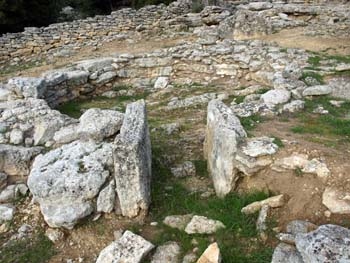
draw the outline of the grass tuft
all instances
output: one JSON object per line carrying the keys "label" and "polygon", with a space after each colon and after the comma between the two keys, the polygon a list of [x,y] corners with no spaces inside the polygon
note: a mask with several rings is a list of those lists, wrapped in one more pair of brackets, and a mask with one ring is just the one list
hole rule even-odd
{"label": "grass tuft", "polygon": [[28,239],[12,241],[6,246],[0,249],[0,262],[5,263],[14,263],[12,262],[21,263],[43,263],[48,261],[55,253],[54,247],[51,241],[45,236],[43,232],[39,232],[35,236]]}

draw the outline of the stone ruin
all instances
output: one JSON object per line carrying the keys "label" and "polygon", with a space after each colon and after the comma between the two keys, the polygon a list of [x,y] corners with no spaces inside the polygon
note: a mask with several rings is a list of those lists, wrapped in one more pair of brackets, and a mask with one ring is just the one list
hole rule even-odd
{"label": "stone ruin", "polygon": [[[234,191],[242,177],[254,176],[264,169],[282,171],[300,168],[302,172],[313,174],[326,184],[332,173],[322,161],[299,154],[277,159],[278,146],[271,137],[248,137],[239,119],[253,115],[274,116],[282,112],[296,112],[304,108],[306,97],[328,95],[349,99],[349,81],[340,77],[334,77],[325,84],[312,80],[308,83],[300,80],[304,70],[309,66],[310,53],[300,49],[282,50],[278,45],[256,40],[244,39],[269,34],[302,26],[306,35],[350,36],[350,8],[345,0],[330,6],[325,0],[310,4],[303,1],[225,2],[217,1],[218,6],[207,6],[199,13],[191,13],[191,1],[177,1],[169,5],[147,6],[139,10],[123,9],[109,15],[56,24],[41,28],[27,28],[24,32],[4,35],[0,39],[0,67],[17,66],[23,63],[51,63],[58,57],[70,56],[87,47],[97,50],[103,44],[117,40],[130,42],[143,38],[194,37],[169,47],[141,53],[128,52],[75,62],[55,70],[47,71],[36,77],[11,77],[0,84],[0,188],[3,189],[0,198],[0,214],[0,223],[11,220],[16,210],[11,203],[18,194],[28,192],[27,184],[49,227],[71,229],[82,219],[92,214],[115,212],[120,215],[132,218],[146,215],[151,202],[152,156],[145,101],[141,100],[128,104],[125,113],[114,110],[89,109],[76,120],[54,109],[65,102],[98,96],[113,98],[124,94],[113,89],[123,84],[152,93],[179,85],[197,83],[217,86],[216,91],[181,99],[175,96],[165,105],[164,110],[184,109],[191,106],[208,104],[204,152],[216,194],[221,198]],[[316,226],[298,222],[292,222],[279,237],[281,244],[276,248],[272,262],[313,262],[324,262],[330,258],[321,253],[313,253],[316,249],[325,252],[333,250],[335,260],[340,261],[350,253],[342,251],[349,237],[349,231],[333,225]],[[121,259],[127,262],[140,262],[155,246],[127,230],[123,236],[103,249],[96,262],[110,262],[114,259]],[[195,215],[183,215],[185,223],[180,229],[191,234],[216,232],[216,226],[225,227],[221,222]],[[260,211],[258,222],[260,229],[264,229],[268,209],[282,206],[287,201],[283,194],[246,206],[241,212],[248,214]],[[343,214],[350,211],[347,199],[343,201],[337,190],[329,187],[323,192],[323,203],[331,212]],[[323,65],[318,72],[322,74],[345,72],[350,69],[348,62],[335,66]],[[214,255],[216,262],[221,261],[217,243],[213,243],[197,262],[204,262]],[[229,98],[224,91],[229,86],[233,96],[246,96],[242,102],[227,105],[221,101]],[[26,183],[6,185],[7,179],[27,181]],[[165,244],[163,249],[180,250],[175,244]],[[173,217],[168,225],[182,220]],[[191,174],[193,166],[184,164]],[[157,250],[154,259],[163,254]],[[207,224],[212,225],[214,230],[205,228]],[[183,167],[177,171],[181,178]],[[247,87],[242,88],[242,83],[248,83]],[[327,236],[331,241],[323,242]]]}

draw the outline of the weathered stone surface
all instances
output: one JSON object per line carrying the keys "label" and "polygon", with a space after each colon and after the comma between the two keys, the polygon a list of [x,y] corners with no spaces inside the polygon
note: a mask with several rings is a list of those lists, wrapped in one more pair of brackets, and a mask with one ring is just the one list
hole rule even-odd
{"label": "weathered stone surface", "polygon": [[19,175],[24,176],[28,175],[30,171],[31,163],[35,156],[39,154],[44,148],[38,147],[27,148],[25,147],[0,144],[0,171],[4,172],[9,175]]}
{"label": "weathered stone surface", "polygon": [[117,195],[120,202],[120,206],[123,216],[134,217],[141,212],[147,212],[150,201],[151,164],[151,146],[147,120],[146,103],[141,100],[130,104],[127,107],[120,133],[115,139],[114,156],[114,161],[116,188]]}
{"label": "weathered stone surface", "polygon": [[174,242],[168,242],[158,247],[157,248],[152,258],[151,263],[177,263],[179,262],[179,258],[181,251],[181,249],[178,243]]}
{"label": "weathered stone surface", "polygon": [[307,233],[316,229],[317,227],[316,225],[310,222],[301,220],[294,220],[290,222],[289,222],[286,227],[286,231],[294,235],[303,233],[301,234]]}
{"label": "weathered stone surface", "polygon": [[14,78],[9,79],[8,83],[8,88],[13,91],[17,93],[16,94],[25,98],[42,98],[43,95],[46,89],[46,87],[44,79],[40,78],[18,77]]}
{"label": "weathered stone surface", "polygon": [[208,247],[201,256],[198,260],[197,263],[221,263],[222,260],[220,250],[217,243],[215,242],[208,246]]}
{"label": "weathered stone surface", "polygon": [[294,100],[289,103],[285,104],[283,107],[283,111],[286,112],[294,113],[299,111],[303,110],[305,106],[305,102],[301,100]]}
{"label": "weathered stone surface", "polygon": [[104,138],[109,137],[115,134],[120,130],[123,120],[124,114],[117,111],[111,110],[89,109],[81,116],[79,120],[80,122],[77,128],[78,138],[92,138],[98,141],[102,140]]}
{"label": "weathered stone surface", "polygon": [[111,213],[114,208],[116,196],[115,191],[115,183],[113,179],[105,188],[103,188],[99,194],[97,201],[97,210],[98,212]]}
{"label": "weathered stone surface", "polygon": [[167,77],[158,77],[156,81],[155,80],[154,88],[157,89],[162,89],[166,88],[169,83],[169,78]]}
{"label": "weathered stone surface", "polygon": [[262,233],[267,230],[267,226],[266,223],[268,215],[269,209],[270,209],[268,205],[263,205],[261,209],[260,210],[259,215],[257,220],[256,225],[258,232]]}
{"label": "weathered stone surface", "polygon": [[[24,143],[28,146],[34,145],[45,145],[45,143],[51,140],[54,135],[54,133],[64,126],[71,124],[75,120],[55,110],[52,110],[48,105],[46,101],[39,99],[34,99],[30,98],[28,99],[24,99],[12,100],[0,103],[0,109],[2,113],[0,116],[0,122],[4,127],[6,132],[20,131],[22,132],[21,136],[15,136],[17,138],[14,142],[12,139],[12,143]],[[11,141],[6,138],[5,143],[11,143]]]}
{"label": "weathered stone surface", "polygon": [[0,190],[4,188],[7,184],[7,180],[8,176],[7,174],[3,173],[0,172]]}
{"label": "weathered stone surface", "polygon": [[176,228],[180,230],[185,230],[186,227],[191,220],[193,216],[192,214],[188,214],[186,215],[173,215],[165,217],[165,218],[163,221],[164,224],[169,226],[173,228]]}
{"label": "weathered stone surface", "polygon": [[99,256],[97,259],[96,263],[112,263],[116,262],[131,263],[139,263],[154,247],[152,244],[140,236],[136,235],[129,231],[125,231],[122,237],[117,241],[112,242],[112,243],[101,251]]}
{"label": "weathered stone surface", "polygon": [[233,113],[232,110],[219,100],[213,100],[208,104],[207,123],[204,153],[208,161],[208,169],[210,174],[213,179],[215,191],[218,196],[223,197],[235,188],[236,181],[238,180],[238,172],[234,164],[234,160],[238,145],[246,136],[246,133],[239,120]]}
{"label": "weathered stone surface", "polygon": [[274,139],[275,138],[264,137],[261,137],[257,138],[252,138],[248,139],[246,145],[242,146],[242,149],[243,153],[251,157],[257,157],[267,155],[271,155],[276,153],[278,149],[277,145],[273,143]]}
{"label": "weathered stone surface", "polygon": [[186,234],[210,234],[214,233],[220,229],[225,227],[225,225],[221,222],[217,220],[209,219],[203,216],[199,216],[195,215],[188,224],[185,229]]}
{"label": "weathered stone surface", "polygon": [[341,190],[334,187],[327,187],[324,192],[322,196],[322,202],[332,213],[339,214],[350,214],[350,196],[348,191]]}
{"label": "weathered stone surface", "polygon": [[350,257],[350,231],[349,229],[334,225],[322,225],[316,230],[312,232],[305,234],[298,234],[296,238],[296,245],[297,249],[303,257],[304,262],[348,262]]}
{"label": "weathered stone surface", "polygon": [[272,208],[275,208],[283,206],[285,203],[285,197],[282,193],[281,195],[274,196],[261,201],[258,201],[250,204],[242,208],[241,212],[245,214],[250,214],[254,213],[258,211],[265,205],[267,205]]}
{"label": "weathered stone surface", "polygon": [[274,107],[279,104],[283,104],[289,101],[291,97],[291,92],[286,90],[280,89],[274,89],[276,90],[271,90],[263,94],[261,97],[262,102],[269,106],[270,107]]}
{"label": "weathered stone surface", "polygon": [[78,220],[88,215],[93,211],[92,202],[99,192],[101,187],[105,182],[110,173],[113,164],[112,151],[112,147],[109,143],[97,144],[91,141],[87,142],[81,142],[77,141],[70,144],[60,147],[43,155],[39,155],[35,160],[28,181],[28,186],[36,201],[39,202],[45,221],[52,227],[59,227],[72,228]]}
{"label": "weathered stone surface", "polygon": [[315,86],[309,87],[304,90],[302,95],[305,97],[306,96],[312,96],[327,95],[331,93],[332,92],[332,88],[330,86],[326,85],[319,85]]}
{"label": "weathered stone surface", "polygon": [[299,154],[295,153],[291,155],[291,156],[276,160],[273,166],[273,169],[277,171],[285,169],[288,169],[293,170],[299,168],[303,173],[307,173],[316,174],[321,180],[325,181],[330,177],[331,173],[326,164],[322,162],[317,159],[308,160],[308,156],[304,154]]}
{"label": "weathered stone surface", "polygon": [[49,240],[53,242],[54,243],[55,243],[63,239],[64,237],[64,233],[58,229],[54,229],[50,228],[46,230],[45,234]]}
{"label": "weathered stone surface", "polygon": [[271,263],[304,263],[304,262],[299,252],[298,252],[294,246],[288,244],[282,243],[280,243],[275,249],[273,255]]}
{"label": "weathered stone surface", "polygon": [[0,205],[0,224],[4,223],[2,222],[10,221],[12,220],[15,212],[15,208],[13,206],[9,205]]}

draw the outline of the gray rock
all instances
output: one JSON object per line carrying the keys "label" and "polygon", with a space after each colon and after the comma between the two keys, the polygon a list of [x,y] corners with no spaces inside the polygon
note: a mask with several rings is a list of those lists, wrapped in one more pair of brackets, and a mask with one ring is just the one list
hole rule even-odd
{"label": "gray rock", "polygon": [[206,135],[204,148],[204,152],[207,159],[209,172],[213,180],[215,191],[218,196],[223,197],[236,187],[235,185],[239,177],[237,168],[234,164],[235,156],[239,143],[245,139],[246,133],[239,120],[233,113],[232,110],[219,100],[213,100],[208,104],[207,122]]}
{"label": "gray rock", "polygon": [[112,263],[116,262],[131,263],[139,263],[155,246],[140,236],[136,235],[129,231],[125,231],[122,237],[117,241],[112,242],[112,243],[101,251],[97,259],[96,263]]}
{"label": "gray rock", "polygon": [[22,143],[24,138],[23,132],[21,130],[17,129],[13,129],[10,133],[10,143],[13,144],[18,145]]}
{"label": "gray rock", "polygon": [[151,146],[148,127],[146,107],[145,101],[141,100],[133,103],[128,104],[121,129],[120,134],[116,136],[114,151],[114,161],[116,188],[117,195],[120,202],[120,206],[123,216],[134,217],[143,212],[147,212],[150,202],[151,163]]}
{"label": "gray rock", "polygon": [[178,263],[181,250],[180,246],[175,242],[168,242],[158,247],[157,248],[152,258],[151,263]]}
{"label": "gray rock", "polygon": [[15,200],[15,195],[16,185],[8,185],[7,187],[0,192],[0,203],[9,203]]}
{"label": "gray rock", "polygon": [[324,191],[322,197],[322,202],[332,213],[339,214],[350,214],[350,207],[349,192],[346,190],[336,189],[338,188],[334,187],[328,186]]}
{"label": "gray rock", "polygon": [[186,234],[210,234],[214,233],[220,229],[225,228],[225,225],[221,222],[217,220],[210,219],[203,216],[199,216],[195,215],[188,224],[185,229]]}
{"label": "gray rock", "polygon": [[46,230],[45,234],[49,240],[53,242],[53,243],[57,243],[58,242],[64,238],[64,233],[58,229],[54,229],[50,228]]}
{"label": "gray rock", "polygon": [[301,220],[294,220],[290,222],[289,222],[286,227],[286,231],[294,235],[303,233],[301,234],[307,233],[316,229],[317,227],[316,225],[310,222]]}
{"label": "gray rock", "polygon": [[108,58],[101,58],[88,60],[80,61],[77,64],[77,68],[83,69],[85,71],[91,72],[95,72],[102,71],[105,67],[110,66],[113,62],[113,58]]}
{"label": "gray rock", "polygon": [[97,84],[104,84],[109,82],[114,79],[117,75],[117,73],[113,71],[109,71],[107,72],[106,72],[100,75],[96,81]]}
{"label": "gray rock", "polygon": [[35,156],[36,156],[44,149],[41,147],[36,147],[28,148],[20,146],[16,146],[0,144],[0,171],[4,172],[9,175],[18,175],[25,176],[29,175],[31,163]]}
{"label": "gray rock", "polygon": [[259,215],[256,224],[257,229],[259,233],[265,232],[267,229],[266,221],[267,221],[268,214],[269,210],[269,206],[267,205],[263,205],[259,213]]}
{"label": "gray rock", "polygon": [[163,221],[164,224],[170,227],[179,229],[180,230],[185,230],[186,227],[191,220],[193,216],[192,214],[188,214],[186,215],[175,215],[167,216]]}
{"label": "gray rock", "polygon": [[332,88],[330,86],[326,85],[318,85],[316,86],[312,86],[305,89],[302,94],[304,97],[307,96],[312,96],[327,95],[331,93],[332,92]]}
{"label": "gray rock", "polygon": [[186,254],[183,259],[182,262],[183,263],[192,263],[196,262],[196,261],[198,257],[194,252],[189,252],[191,253]]}
{"label": "gray rock", "polygon": [[45,85],[49,87],[53,87],[58,85],[66,81],[67,79],[67,74],[63,71],[50,71],[52,72],[44,73],[42,77],[43,77],[45,81]]}
{"label": "gray rock", "polygon": [[278,149],[277,145],[273,143],[274,139],[273,138],[265,137],[260,137],[258,138],[251,138],[247,140],[247,142],[242,148],[243,153],[251,157],[256,157],[268,155],[272,155],[276,153]]}
{"label": "gray rock", "polygon": [[301,255],[305,263],[309,263],[338,262],[350,262],[350,230],[336,225],[329,225],[321,225],[317,230],[306,234],[298,234],[296,238],[296,246]]}
{"label": "gray rock", "polygon": [[304,262],[300,254],[296,249],[294,246],[288,244],[282,243],[280,243],[275,249],[273,254],[271,263],[304,263]]}
{"label": "gray rock", "polygon": [[35,160],[30,174],[28,180],[28,186],[36,201],[39,202],[45,221],[52,227],[64,227],[70,229],[76,224],[78,220],[88,215],[93,211],[92,202],[97,195],[109,175],[113,164],[112,151],[112,147],[109,143],[97,144],[91,141],[87,142],[81,142],[77,141],[53,150],[43,155],[39,155]]}
{"label": "gray rock", "polygon": [[25,98],[42,98],[43,95],[46,90],[46,87],[44,79],[40,78],[20,77],[15,77],[17,78],[13,78],[9,79],[8,84],[9,89],[15,91],[19,96],[23,96]]}
{"label": "gray rock", "polygon": [[0,224],[1,224],[7,221],[11,221],[13,218],[15,212],[15,208],[13,206],[9,205],[0,205]]}
{"label": "gray rock", "polygon": [[91,138],[99,141],[103,139],[111,136],[115,134],[120,130],[123,120],[124,114],[117,111],[111,110],[89,109],[81,116],[79,120],[79,124],[77,128],[78,138]]}
{"label": "gray rock", "polygon": [[80,70],[75,70],[73,71],[68,71],[66,72],[67,78],[67,84],[71,86],[80,85],[82,85],[88,82],[89,72]]}
{"label": "gray rock", "polygon": [[275,90],[271,90],[263,94],[261,97],[262,102],[269,106],[270,107],[274,107],[279,104],[283,104],[289,101],[291,97],[291,92],[287,90],[279,89],[273,89]]}
{"label": "gray rock", "polygon": [[289,103],[288,103],[283,106],[283,110],[284,112],[288,112],[292,113],[297,112],[303,110],[305,106],[305,102],[301,100],[294,100]]}
{"label": "gray rock", "polygon": [[169,83],[169,78],[167,77],[158,77],[156,81],[155,80],[154,88],[157,89],[163,89],[167,87]]}
{"label": "gray rock", "polygon": [[97,211],[99,212],[110,213],[114,209],[115,201],[115,195],[116,197],[115,190],[115,183],[113,179],[105,188],[103,188],[99,194],[97,201]]}
{"label": "gray rock", "polygon": [[257,201],[250,204],[246,206],[241,209],[241,212],[245,214],[252,214],[258,211],[265,205],[267,205],[272,208],[280,207],[284,205],[286,200],[285,201],[286,197],[282,194],[280,195],[274,196],[261,201]]}

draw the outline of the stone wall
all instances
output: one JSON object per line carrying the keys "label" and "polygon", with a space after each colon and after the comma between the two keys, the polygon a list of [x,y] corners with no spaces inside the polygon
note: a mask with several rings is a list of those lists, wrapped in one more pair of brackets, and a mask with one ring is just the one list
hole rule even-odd
{"label": "stone wall", "polygon": [[[282,29],[291,28],[299,26],[306,27],[306,34],[323,35],[334,35],[342,37],[349,36],[350,20],[349,14],[350,10],[350,4],[341,4],[337,1],[330,4],[322,1],[322,5],[310,5],[302,1],[278,1],[253,2],[249,1],[216,1],[217,6],[207,6],[201,13],[192,13],[192,0],[179,0],[168,5],[147,6],[136,11],[129,8],[113,12],[106,16],[99,16],[71,22],[53,24],[47,27],[37,28],[26,28],[24,32],[6,34],[0,37],[0,70],[9,65],[18,65],[23,62],[34,62],[57,56],[68,56],[73,52],[78,52],[82,47],[89,46],[94,48],[100,46],[104,43],[116,40],[129,41],[144,39],[151,36],[163,37],[190,34],[194,31],[201,31],[202,35],[206,35],[208,26],[217,26],[215,30],[219,32],[220,38],[227,38],[275,33]],[[211,3],[204,0],[204,4]]]}

